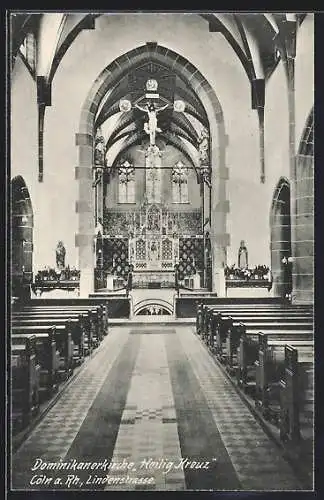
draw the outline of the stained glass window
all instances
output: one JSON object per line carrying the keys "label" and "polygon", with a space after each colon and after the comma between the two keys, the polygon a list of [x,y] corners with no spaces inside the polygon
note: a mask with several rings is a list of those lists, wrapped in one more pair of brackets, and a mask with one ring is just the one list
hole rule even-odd
{"label": "stained glass window", "polygon": [[122,163],[118,169],[118,203],[135,203],[135,170],[132,164],[127,160]]}
{"label": "stained glass window", "polygon": [[188,182],[188,168],[179,160],[174,166],[171,173],[172,179],[172,197],[173,203],[189,203]]}

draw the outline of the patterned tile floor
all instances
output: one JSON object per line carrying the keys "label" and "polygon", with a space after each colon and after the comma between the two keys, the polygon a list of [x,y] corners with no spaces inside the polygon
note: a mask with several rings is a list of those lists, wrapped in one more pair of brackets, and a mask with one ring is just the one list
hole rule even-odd
{"label": "patterned tile floor", "polygon": [[[141,327],[113,328],[93,356],[12,458],[12,489],[163,490],[243,490],[251,491],[300,490],[301,486],[277,447],[268,437],[195,335],[192,326],[156,325]],[[35,469],[36,459],[46,467]],[[79,464],[81,469],[73,470],[73,462]]]}

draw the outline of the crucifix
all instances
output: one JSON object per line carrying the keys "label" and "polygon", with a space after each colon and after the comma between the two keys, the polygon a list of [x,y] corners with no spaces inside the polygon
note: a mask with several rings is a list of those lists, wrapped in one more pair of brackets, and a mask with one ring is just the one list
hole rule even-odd
{"label": "crucifix", "polygon": [[[146,93],[137,100],[133,106],[140,111],[147,114],[148,119],[144,124],[144,131],[149,135],[150,141],[150,146],[155,146],[156,134],[162,132],[161,128],[158,125],[157,115],[164,110],[173,105],[158,93],[157,94],[158,82],[153,79],[148,79],[146,83]],[[132,108],[132,104],[129,100],[121,99],[119,106],[121,111],[126,112],[130,111]],[[185,111],[185,102],[176,99],[173,104],[174,111],[181,112]],[[167,103],[161,106],[157,106],[158,100]],[[141,101],[145,101],[145,105],[140,105]]]}
{"label": "crucifix", "polygon": [[141,111],[146,112],[148,116],[148,121],[144,123],[144,128],[145,132],[149,135],[150,139],[150,145],[155,147],[155,140],[157,132],[163,132],[158,126],[157,119],[157,114],[165,109],[169,107],[169,104],[156,108],[154,103],[150,103],[144,108],[135,103],[135,107]]}
{"label": "crucifix", "polygon": [[146,185],[148,200],[152,203],[159,203],[161,200],[161,187],[162,183],[161,170],[161,153],[159,148],[156,144],[156,135],[163,131],[158,125],[158,119],[157,115],[168,108],[173,106],[174,111],[179,112],[185,111],[185,102],[176,99],[173,103],[158,93],[158,82],[154,79],[148,79],[146,82],[146,90],[145,94],[139,97],[133,105],[128,99],[121,99],[119,105],[120,111],[125,112],[129,112],[133,107],[147,115],[147,119],[144,124],[144,131],[149,137],[149,145],[146,150],[145,155]]}

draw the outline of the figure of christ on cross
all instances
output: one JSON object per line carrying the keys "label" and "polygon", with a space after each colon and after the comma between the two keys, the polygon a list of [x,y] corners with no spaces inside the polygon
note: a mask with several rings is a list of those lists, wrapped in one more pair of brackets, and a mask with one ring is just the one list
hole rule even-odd
{"label": "figure of christ on cross", "polygon": [[158,127],[157,120],[157,114],[167,108],[170,104],[166,104],[166,105],[156,109],[154,104],[150,103],[144,108],[136,104],[135,107],[139,109],[139,110],[148,114],[148,122],[145,122],[144,127],[145,132],[150,136],[150,145],[155,145],[155,141],[156,133],[163,131]]}

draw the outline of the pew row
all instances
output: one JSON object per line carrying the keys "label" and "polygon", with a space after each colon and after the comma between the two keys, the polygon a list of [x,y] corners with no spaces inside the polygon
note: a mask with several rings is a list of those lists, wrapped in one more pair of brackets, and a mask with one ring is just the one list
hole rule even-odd
{"label": "pew row", "polygon": [[[59,367],[60,365],[59,373],[61,380],[65,380],[72,375],[74,369],[73,358],[73,346],[70,328],[68,328],[64,325],[53,325],[50,327],[47,325],[42,326],[37,324],[27,325],[20,324],[11,326],[11,338],[17,335],[22,335],[31,334],[35,336],[35,342],[38,334],[47,334],[51,331],[54,332],[54,336],[57,350],[59,351]],[[41,336],[39,341],[43,343],[43,336]]]}
{"label": "pew row", "polygon": [[45,324],[50,321],[55,324],[63,324],[70,320],[73,325],[72,332],[72,337],[74,342],[79,348],[79,353],[82,360],[82,352],[88,354],[90,349],[98,346],[107,331],[104,327],[104,323],[100,314],[96,314],[96,311],[78,309],[76,310],[63,311],[56,309],[46,309],[44,310],[26,310],[13,313],[13,321],[17,323],[20,322],[34,322],[34,324]]}
{"label": "pew row", "polygon": [[40,401],[46,400],[50,397],[57,391],[60,379],[60,372],[62,365],[60,352],[56,349],[55,331],[55,327],[51,327],[47,332],[34,334],[28,333],[18,333],[13,335],[11,340],[12,348],[14,349],[16,345],[21,345],[26,343],[30,338],[34,343],[37,363],[40,367],[39,374],[39,397]]}
{"label": "pew row", "polygon": [[37,362],[36,347],[36,338],[33,336],[23,339],[11,347],[11,417],[13,428],[18,428],[29,424],[33,415],[37,413],[39,409],[39,393],[40,367]]}
{"label": "pew row", "polygon": [[29,314],[32,315],[55,316],[67,316],[70,314],[88,315],[88,320],[84,319],[86,328],[93,329],[94,336],[101,340],[108,332],[108,320],[104,306],[30,306],[26,306],[21,309],[13,312],[13,316],[18,317]]}
{"label": "pew row", "polygon": [[225,313],[208,306],[200,306],[201,317],[199,321],[197,316],[196,332],[206,344],[211,353],[222,363],[229,374],[237,383],[240,390],[253,397],[256,409],[263,417],[279,427],[282,439],[295,439],[300,437],[300,421],[310,427],[313,411],[314,332],[313,318],[306,307],[306,314],[297,316],[290,313],[290,307],[284,313],[276,311],[266,312],[266,317],[252,311],[229,311]]}
{"label": "pew row", "polygon": [[260,309],[278,309],[285,310],[289,308],[299,309],[303,311],[307,309],[311,309],[311,306],[306,305],[292,305],[285,303],[282,299],[269,297],[270,298],[257,298],[253,299],[249,298],[232,299],[228,298],[221,298],[200,294],[195,295],[189,294],[190,295],[177,297],[175,299],[175,313],[177,318],[188,317],[195,317],[196,315],[197,305],[202,304],[212,306],[219,308],[232,308],[236,310],[241,307],[245,308]]}

